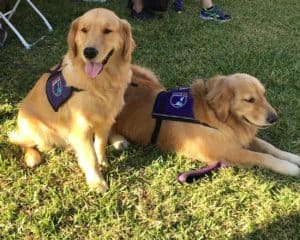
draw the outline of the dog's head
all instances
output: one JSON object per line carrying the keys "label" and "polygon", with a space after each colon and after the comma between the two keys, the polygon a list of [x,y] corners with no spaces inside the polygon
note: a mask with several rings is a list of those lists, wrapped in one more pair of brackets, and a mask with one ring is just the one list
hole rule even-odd
{"label": "dog's head", "polygon": [[132,37],[130,24],[125,20],[118,18],[112,11],[101,8],[97,8],[89,11],[80,17],[74,20],[71,25],[71,28],[68,35],[68,47],[69,51],[68,54],[73,58],[77,58],[84,63],[86,74],[92,78],[95,78],[102,70],[105,65],[113,55],[117,55],[122,61],[129,62],[131,61],[131,54],[134,48],[135,44]]}
{"label": "dog's head", "polygon": [[206,96],[208,103],[214,110],[219,120],[225,122],[230,114],[240,121],[259,128],[268,126],[274,123],[278,119],[278,115],[271,105],[268,102],[265,97],[265,90],[262,84],[254,77],[247,74],[239,73],[227,76],[218,76],[209,80],[207,86],[208,91]]}

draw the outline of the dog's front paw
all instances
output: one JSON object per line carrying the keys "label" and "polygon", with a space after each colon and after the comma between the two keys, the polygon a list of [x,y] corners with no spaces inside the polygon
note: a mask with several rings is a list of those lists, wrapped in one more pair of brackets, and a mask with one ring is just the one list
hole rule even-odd
{"label": "dog's front paw", "polygon": [[291,176],[298,177],[300,177],[300,170],[299,166],[293,163],[287,162],[285,162],[284,165],[283,165],[281,170],[283,170],[284,174]]}
{"label": "dog's front paw", "polygon": [[298,155],[292,154],[291,162],[292,162],[298,165],[299,167],[300,165],[300,156]]}
{"label": "dog's front paw", "polygon": [[89,188],[93,191],[97,192],[98,193],[102,193],[107,191],[108,190],[108,186],[106,182],[104,181],[103,181],[99,183],[91,183],[89,184]]}
{"label": "dog's front paw", "polygon": [[127,149],[129,147],[130,143],[125,139],[117,141],[116,140],[113,144],[113,146],[115,149],[120,151],[121,150]]}
{"label": "dog's front paw", "polygon": [[128,148],[130,144],[129,143],[122,135],[114,133],[110,135],[110,142],[116,150],[123,150]]}
{"label": "dog's front paw", "polygon": [[98,156],[98,161],[99,169],[102,170],[107,169],[109,167],[109,163],[105,155],[103,156]]}
{"label": "dog's front paw", "polygon": [[88,179],[87,183],[89,187],[92,191],[94,191],[98,193],[100,193],[104,192],[108,190],[108,186],[104,179],[98,178],[100,179]]}
{"label": "dog's front paw", "polygon": [[285,153],[283,157],[283,159],[285,159],[289,161],[290,162],[297,164],[299,167],[300,165],[300,156],[292,153],[287,152],[283,152]]}
{"label": "dog's front paw", "polygon": [[108,190],[108,186],[106,182],[103,177],[102,173],[98,171],[93,170],[95,169],[91,169],[85,172],[86,176],[86,180],[88,185],[91,190],[98,192],[104,192]]}

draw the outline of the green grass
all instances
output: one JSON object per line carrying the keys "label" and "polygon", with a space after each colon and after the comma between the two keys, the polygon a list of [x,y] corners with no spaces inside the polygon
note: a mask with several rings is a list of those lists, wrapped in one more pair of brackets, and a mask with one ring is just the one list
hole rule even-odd
{"label": "green grass", "polygon": [[170,9],[161,20],[141,22],[131,19],[123,1],[109,0],[103,5],[53,0],[49,1],[35,0],[36,5],[42,10],[53,25],[55,31],[49,34],[25,4],[13,19],[20,29],[32,41],[42,34],[48,35],[31,50],[25,50],[11,31],[4,48],[0,52],[0,239],[273,239],[300,239],[300,180],[275,174],[267,170],[257,168],[247,169],[230,168],[222,170],[191,185],[181,185],[175,180],[179,172],[203,166],[200,162],[193,162],[186,158],[160,152],[154,147],[131,146],[129,150],[119,153],[108,147],[107,154],[112,167],[104,174],[111,190],[103,194],[97,194],[89,191],[73,153],[57,149],[43,154],[44,163],[35,169],[29,169],[24,166],[21,150],[7,141],[7,133],[15,127],[18,104],[34,84],[43,71],[60,61],[66,50],[66,37],[70,23],[73,19],[92,7],[103,6],[114,10],[120,17],[128,19],[132,25],[137,47],[134,53],[133,62],[153,69],[167,87],[186,86],[196,78],[238,72],[250,73],[260,79],[266,87],[269,100],[279,112],[281,119],[274,127],[264,131],[259,135],[286,151],[300,152],[300,43],[300,23],[299,19],[300,5],[297,0],[248,0],[240,1],[216,0],[216,4],[232,14],[233,21],[223,24],[202,21],[198,17],[200,4],[198,0],[186,1],[184,13],[177,15]]}

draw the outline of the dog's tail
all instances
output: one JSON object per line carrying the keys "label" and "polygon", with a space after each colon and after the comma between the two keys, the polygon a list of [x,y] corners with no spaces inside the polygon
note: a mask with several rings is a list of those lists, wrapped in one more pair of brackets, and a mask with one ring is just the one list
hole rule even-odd
{"label": "dog's tail", "polygon": [[155,83],[159,85],[161,85],[158,78],[151,70],[144,67],[142,67],[137,65],[133,65],[131,66],[132,74],[132,82],[137,84],[142,81],[145,82],[145,81],[149,83],[150,82]]}

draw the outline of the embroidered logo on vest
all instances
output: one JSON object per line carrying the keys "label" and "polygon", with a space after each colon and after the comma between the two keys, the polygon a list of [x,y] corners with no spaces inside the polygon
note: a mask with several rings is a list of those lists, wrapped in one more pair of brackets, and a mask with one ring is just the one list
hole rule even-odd
{"label": "embroidered logo on vest", "polygon": [[61,96],[62,92],[62,81],[59,74],[56,79],[53,80],[51,84],[52,84],[52,93],[57,97]]}
{"label": "embroidered logo on vest", "polygon": [[154,107],[151,115],[155,118],[159,118],[173,120],[193,122],[200,122],[195,119],[194,115],[193,106],[193,98],[191,94],[191,88],[177,88],[179,89],[174,89],[167,91],[163,91],[158,94],[155,101]]}
{"label": "embroidered logo on vest", "polygon": [[181,88],[177,89],[173,89],[168,91],[163,91],[158,94],[155,101],[152,113],[152,117],[157,119],[155,125],[151,138],[151,143],[155,144],[157,140],[161,126],[162,121],[165,120],[180,121],[194,123],[198,124],[215,129],[215,128],[208,125],[208,124],[197,119],[195,119],[193,110],[194,104],[194,100],[190,88]]}
{"label": "embroidered logo on vest", "polygon": [[170,99],[170,103],[172,107],[177,108],[181,108],[185,106],[188,101],[188,93],[186,92],[173,92]]}

